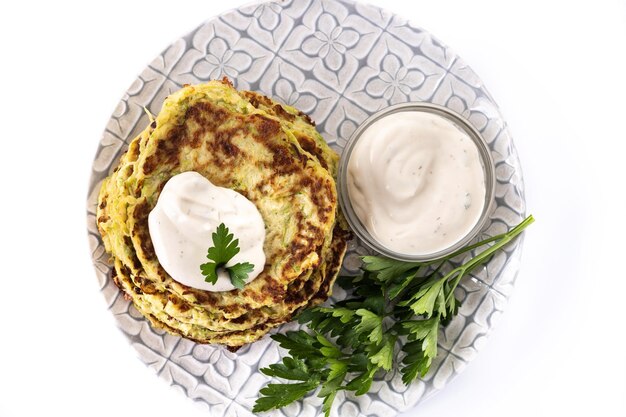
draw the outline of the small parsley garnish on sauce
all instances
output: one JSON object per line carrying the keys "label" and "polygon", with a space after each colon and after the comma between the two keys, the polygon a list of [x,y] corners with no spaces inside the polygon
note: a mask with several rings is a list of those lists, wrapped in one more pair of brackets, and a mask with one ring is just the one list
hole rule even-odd
{"label": "small parsley garnish on sauce", "polygon": [[248,262],[242,263],[238,263],[232,266],[225,266],[240,251],[239,244],[239,240],[234,238],[233,234],[229,233],[229,229],[222,222],[212,236],[213,246],[208,249],[207,258],[211,261],[200,265],[201,272],[205,277],[205,281],[214,284],[217,282],[218,277],[217,272],[218,268],[225,268],[229,274],[232,284],[238,289],[243,289],[244,285],[249,273],[253,271],[254,265]]}

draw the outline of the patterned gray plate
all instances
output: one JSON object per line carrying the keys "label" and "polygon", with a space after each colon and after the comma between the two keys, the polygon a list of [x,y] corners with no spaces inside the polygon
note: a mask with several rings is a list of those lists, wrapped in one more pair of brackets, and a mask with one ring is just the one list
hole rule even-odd
{"label": "patterned gray plate", "polygon": [[[376,7],[347,1],[319,0],[292,0],[243,7],[210,20],[170,46],[143,71],[123,97],[107,125],[94,161],[88,201],[88,227],[94,263],[102,292],[119,326],[144,362],[169,383],[181,389],[189,397],[205,405],[212,416],[248,416],[260,389],[269,380],[257,370],[276,361],[282,356],[276,344],[267,337],[234,353],[217,346],[200,345],[153,329],[123,297],[110,279],[110,268],[95,226],[95,204],[101,181],[112,169],[129,142],[148,122],[143,106],[156,114],[166,96],[186,83],[197,83],[226,76],[233,80],[237,88],[255,90],[297,107],[313,117],[321,133],[339,153],[354,129],[371,114],[388,105],[408,101],[428,101],[449,107],[468,118],[483,135],[490,145],[497,172],[496,205],[483,236],[502,233],[521,220],[525,211],[521,170],[513,142],[496,105],[478,78],[464,62],[430,34],[399,17]],[[395,374],[376,380],[369,394],[359,397],[339,393],[332,415],[345,417],[366,416],[391,416],[410,408],[443,387],[473,359],[512,291],[518,268],[521,246],[520,241],[500,253],[459,287],[458,296],[463,302],[460,313],[440,336],[440,353],[426,379],[406,387]],[[312,417],[319,414],[320,400],[313,396],[269,415]],[[356,272],[360,255],[367,252],[358,242],[352,242],[344,263],[344,271]],[[346,293],[336,287],[334,298],[341,299]],[[281,328],[296,328],[293,323]]]}

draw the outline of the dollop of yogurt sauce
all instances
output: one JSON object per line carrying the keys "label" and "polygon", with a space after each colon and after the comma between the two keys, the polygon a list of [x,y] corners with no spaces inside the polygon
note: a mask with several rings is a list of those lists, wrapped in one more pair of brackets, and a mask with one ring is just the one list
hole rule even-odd
{"label": "dollop of yogurt sauce", "polygon": [[363,132],[355,146],[348,162],[347,176],[348,194],[355,213],[374,239],[387,248],[404,255],[428,255],[447,249],[467,235],[480,219],[485,202],[486,187],[484,170],[477,146],[469,135],[447,119],[432,113],[417,111],[402,111],[385,116],[373,123]]}
{"label": "dollop of yogurt sauce", "polygon": [[209,261],[206,256],[209,247],[213,246],[212,235],[220,224],[224,224],[239,242],[240,252],[229,261],[226,266],[231,266],[240,262],[249,262],[255,266],[245,283],[249,283],[264,270],[265,258],[263,247],[265,236],[265,227],[262,217],[255,205],[240,193],[230,189],[216,186],[199,173],[191,171],[175,175],[165,185],[148,219],[149,231],[158,260],[165,270],[174,280],[191,287],[208,291],[229,291],[234,289],[227,271],[218,268],[218,281],[214,284],[206,282],[201,272],[200,265]]}

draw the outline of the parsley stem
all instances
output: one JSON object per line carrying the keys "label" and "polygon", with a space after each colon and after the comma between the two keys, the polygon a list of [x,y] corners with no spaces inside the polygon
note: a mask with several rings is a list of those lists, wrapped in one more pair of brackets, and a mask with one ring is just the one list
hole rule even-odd
{"label": "parsley stem", "polygon": [[530,215],[519,224],[507,233],[503,234],[501,239],[496,243],[472,259],[467,263],[467,271],[469,272],[471,269],[480,264],[488,257],[501,248],[505,246],[510,242],[515,239],[518,235],[522,233],[525,228],[534,222],[534,219],[532,215]]}
{"label": "parsley stem", "polygon": [[492,241],[496,241],[498,242],[474,257],[464,264],[456,268],[442,279],[446,280],[456,275],[456,276],[451,286],[451,295],[462,278],[474,268],[489,259],[492,254],[500,249],[516,238],[525,228],[534,222],[534,218],[531,214],[528,217],[508,232],[496,236],[492,238],[487,239],[465,249],[467,250],[471,247],[478,247],[483,245]]}
{"label": "parsley stem", "polygon": [[432,261],[430,263],[438,262],[444,260],[449,260],[457,256],[492,242],[501,240],[506,238],[507,240],[503,244],[498,246],[494,251],[503,246],[514,238],[522,232],[526,227],[534,222],[534,219],[532,215],[529,215],[519,224],[509,231],[483,240],[468,246],[462,248],[445,257]]}

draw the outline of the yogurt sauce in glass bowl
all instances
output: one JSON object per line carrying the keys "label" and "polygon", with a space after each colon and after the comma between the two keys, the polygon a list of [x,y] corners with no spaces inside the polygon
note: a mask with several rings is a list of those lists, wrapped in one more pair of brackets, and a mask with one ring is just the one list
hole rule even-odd
{"label": "yogurt sauce in glass bowl", "polygon": [[447,108],[427,103],[407,103],[387,108],[369,118],[356,131],[345,148],[339,171],[340,195],[341,205],[348,221],[356,233],[368,246],[389,257],[405,260],[428,260],[447,255],[467,244],[481,229],[489,214],[494,193],[495,179],[493,162],[487,145],[478,132],[464,119]]}

